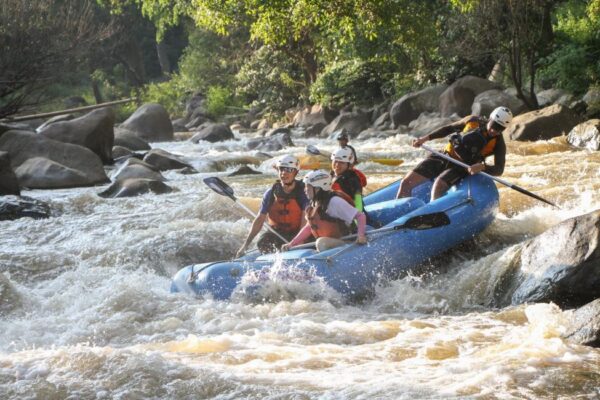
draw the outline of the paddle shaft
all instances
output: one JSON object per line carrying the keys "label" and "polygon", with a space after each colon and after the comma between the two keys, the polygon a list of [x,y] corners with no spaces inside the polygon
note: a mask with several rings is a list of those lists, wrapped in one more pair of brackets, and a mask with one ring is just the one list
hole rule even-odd
{"label": "paddle shaft", "polygon": [[[365,161],[373,162],[385,165],[399,165],[403,163],[403,160],[399,160],[382,158],[370,158]],[[331,157],[331,153],[321,150],[311,145],[312,146],[307,146],[306,150],[309,154],[317,156],[318,155],[322,156],[328,159]]]}
{"label": "paddle shaft", "polygon": [[[504,185],[521,193],[558,208],[560,208],[557,205],[537,195],[507,181],[481,171],[479,173],[491,179]],[[448,155],[437,151],[423,144],[422,143],[421,147],[428,151],[453,163],[467,169],[471,167],[470,166],[460,161],[453,158]]]}

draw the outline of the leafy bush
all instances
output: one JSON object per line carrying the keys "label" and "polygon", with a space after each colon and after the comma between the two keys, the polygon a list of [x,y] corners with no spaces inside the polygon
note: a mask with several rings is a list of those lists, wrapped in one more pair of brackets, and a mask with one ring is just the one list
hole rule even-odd
{"label": "leafy bush", "polygon": [[184,98],[187,90],[179,74],[173,74],[170,80],[164,82],[152,83],[145,86],[141,96],[142,103],[157,103],[162,105],[172,115],[181,115],[185,109]]}
{"label": "leafy bush", "polygon": [[384,99],[386,92],[395,90],[395,85],[388,83],[394,79],[389,65],[379,62],[353,59],[330,64],[311,87],[311,101],[328,106],[341,106],[348,103],[365,104],[378,102]]}
{"label": "leafy bush", "polygon": [[217,118],[221,116],[225,115],[229,107],[233,105],[233,96],[231,91],[227,88],[219,86],[211,86],[207,92],[207,111],[213,118]]}

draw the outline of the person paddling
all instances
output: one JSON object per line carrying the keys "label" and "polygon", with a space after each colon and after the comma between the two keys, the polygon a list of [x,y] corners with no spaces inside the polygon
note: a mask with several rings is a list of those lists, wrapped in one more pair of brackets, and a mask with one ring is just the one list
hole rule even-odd
{"label": "person paddling", "polygon": [[355,207],[360,211],[364,211],[363,201],[361,180],[355,169],[351,168],[354,163],[354,154],[348,147],[337,149],[331,156],[332,165],[331,163],[332,190],[342,192],[348,195],[353,201]]}
{"label": "person paddling", "polygon": [[356,152],[353,146],[352,146],[348,144],[349,140],[349,137],[347,133],[342,129],[336,136],[336,140],[337,140],[340,147],[341,148],[347,148],[351,150],[353,155],[353,160],[352,166],[356,165],[359,163]]}
{"label": "person paddling", "polygon": [[317,251],[322,251],[336,247],[346,243],[339,238],[350,233],[350,227],[353,221],[357,220],[358,233],[356,243],[363,244],[367,243],[366,233],[366,215],[351,205],[351,199],[345,194],[331,190],[332,182],[330,174],[321,170],[315,170],[307,174],[303,180],[305,184],[305,193],[310,200],[310,204],[306,211],[307,223],[292,240],[289,244],[282,246],[282,250],[287,250],[291,247],[304,243],[311,235],[315,238]]}
{"label": "person paddling", "polygon": [[[471,166],[467,169],[459,166],[435,154],[429,156],[408,173],[401,182],[396,198],[409,197],[413,188],[425,181],[435,178],[431,193],[432,201],[442,196],[450,187],[469,174],[473,175],[482,171],[493,176],[500,176],[504,172],[506,153],[506,146],[502,133],[514,117],[508,107],[498,107],[492,111],[488,119],[475,116],[468,116],[454,123],[442,127],[429,134],[413,140],[413,147],[419,147],[429,140],[442,138],[452,134],[449,142],[444,151],[446,155]],[[494,165],[485,164],[485,159],[490,155],[494,155]]]}
{"label": "person paddling", "polygon": [[[291,155],[286,155],[279,158],[275,165],[278,171],[279,179],[271,188],[266,191],[263,197],[259,213],[254,220],[244,243],[237,253],[236,257],[243,255],[254,238],[260,231],[265,221],[276,231],[288,240],[294,237],[305,223],[305,210],[309,203],[308,199],[304,191],[304,182],[295,179],[299,169],[299,160]],[[272,232],[265,231],[258,240],[257,247],[261,253],[270,253],[280,249],[284,242]]]}

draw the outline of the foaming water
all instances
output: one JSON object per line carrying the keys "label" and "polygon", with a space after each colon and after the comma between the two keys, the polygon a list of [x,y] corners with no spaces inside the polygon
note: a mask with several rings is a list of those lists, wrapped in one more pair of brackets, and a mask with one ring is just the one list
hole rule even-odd
{"label": "foaming water", "polygon": [[[328,398],[402,398],[597,398],[600,394],[600,351],[564,342],[565,316],[554,304],[508,307],[502,279],[510,273],[523,242],[563,220],[600,208],[600,154],[571,149],[562,138],[546,142],[508,144],[507,168],[503,178],[560,204],[560,211],[500,185],[500,212],[492,225],[465,248],[441,257],[419,274],[391,282],[381,282],[372,298],[350,304],[308,272],[283,268],[277,263],[261,274],[245,277],[244,284],[231,302],[223,302],[169,293],[170,276],[185,264],[232,258],[251,225],[247,215],[229,200],[214,193],[202,183],[203,176],[218,175],[229,183],[237,195],[254,208],[275,177],[271,159],[291,150],[247,154],[241,140],[215,144],[159,143],[153,145],[183,156],[201,172],[195,175],[164,173],[174,193],[122,199],[98,198],[101,187],[23,193],[50,202],[54,213],[49,220],[0,222],[0,368],[0,397],[9,399],[36,398],[110,399],[115,398],[251,398],[289,399]],[[411,136],[399,135],[388,138],[353,142],[363,162],[358,166],[369,175],[369,190],[375,190],[399,178],[422,159],[426,152],[410,147]],[[300,155],[308,142],[330,152],[336,143],[294,138],[296,145],[291,151]],[[225,176],[247,162],[263,175],[231,177]],[[371,158],[396,158],[404,161],[398,168],[367,161]],[[256,292],[256,283],[270,282]]]}

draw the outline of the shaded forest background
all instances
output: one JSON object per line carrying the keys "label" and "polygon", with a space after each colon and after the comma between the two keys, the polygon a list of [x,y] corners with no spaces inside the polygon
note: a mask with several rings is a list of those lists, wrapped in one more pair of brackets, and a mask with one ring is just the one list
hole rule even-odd
{"label": "shaded forest background", "polygon": [[[494,79],[513,89],[530,110],[538,108],[535,92],[552,86],[579,95],[600,84],[600,0],[519,0],[453,0],[449,1],[375,0],[44,0],[3,0],[0,7],[0,117],[57,109],[136,96],[143,102],[162,103],[174,117],[183,113],[186,99],[199,92],[207,98],[208,110],[214,118],[243,109],[258,108],[275,120],[291,107],[317,103],[336,109],[348,104],[369,105],[390,102],[407,93],[435,83],[449,83],[466,74]],[[130,114],[137,106],[133,103],[120,109],[122,116]]]}

